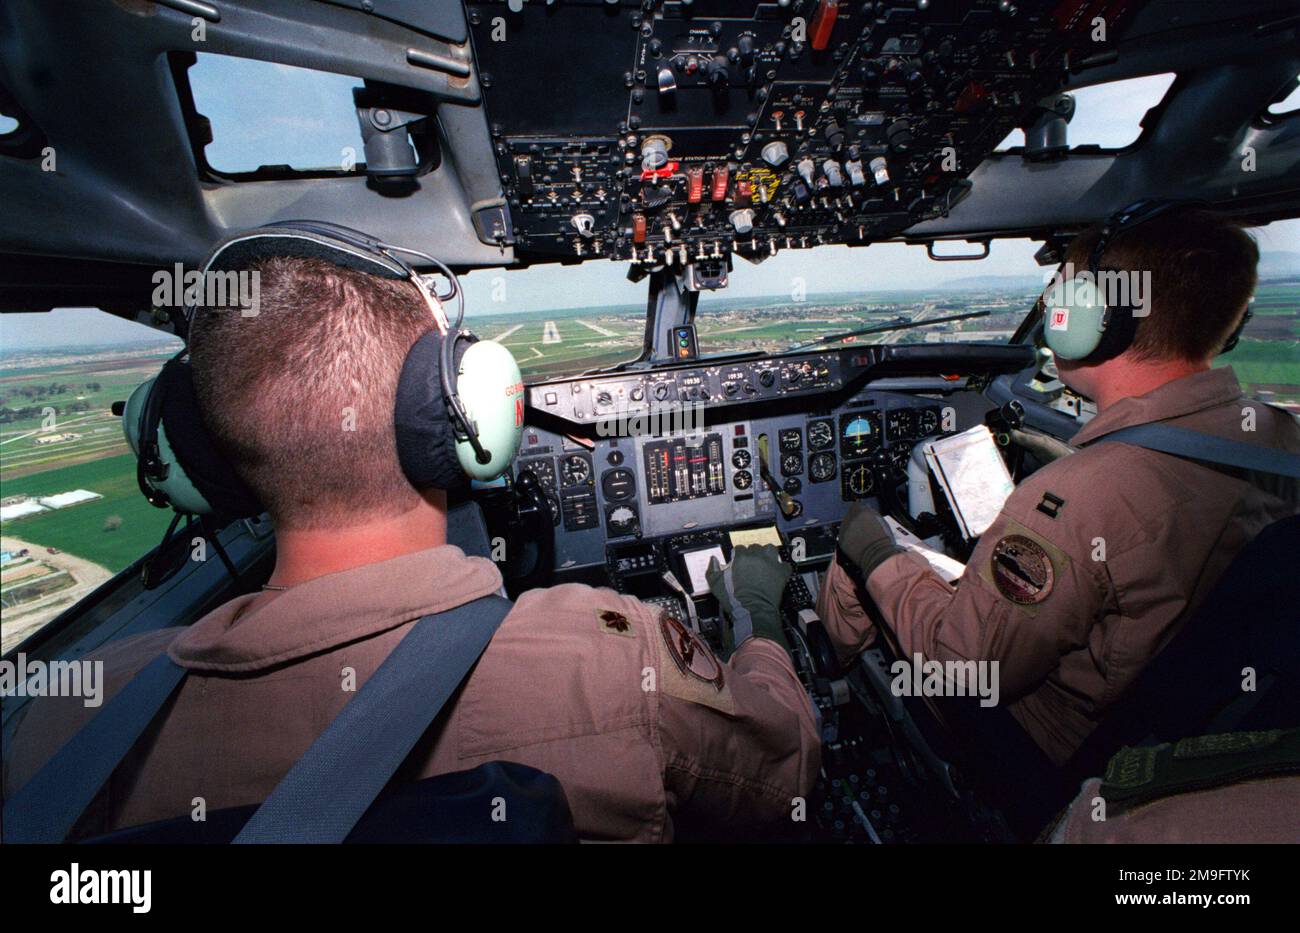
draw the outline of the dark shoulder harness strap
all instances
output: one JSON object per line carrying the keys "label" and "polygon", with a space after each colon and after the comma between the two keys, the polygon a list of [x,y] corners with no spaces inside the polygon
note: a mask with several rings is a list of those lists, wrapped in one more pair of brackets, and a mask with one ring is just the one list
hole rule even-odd
{"label": "dark shoulder harness strap", "polygon": [[170,698],[187,672],[162,654],[140,671],[9,800],[3,807],[3,842],[8,843],[57,843],[63,841],[111,775]]}
{"label": "dark shoulder harness strap", "polygon": [[1148,423],[1121,429],[1098,438],[1095,443],[1115,441],[1174,455],[1258,472],[1300,479],[1300,456],[1280,449],[1242,442],[1161,423]]}
{"label": "dark shoulder harness strap", "polygon": [[[418,621],[352,700],[290,771],[238,836],[235,842],[337,842],[346,837],[479,658],[513,605],[495,594]],[[41,768],[3,807],[3,841],[7,843],[55,843],[63,841],[125,756],[157,716],[188,672],[163,654],[151,662]]]}
{"label": "dark shoulder harness strap", "polygon": [[488,596],[448,611],[420,619],[318,739],[295,764],[236,837],[234,843],[342,843],[391,778],[483,652],[513,605],[500,596]]}

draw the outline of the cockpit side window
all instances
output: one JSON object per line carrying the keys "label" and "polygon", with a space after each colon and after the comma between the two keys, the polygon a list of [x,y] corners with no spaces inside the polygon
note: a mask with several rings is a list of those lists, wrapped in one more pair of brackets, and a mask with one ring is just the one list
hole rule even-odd
{"label": "cockpit side window", "polygon": [[365,83],[359,78],[281,64],[210,53],[197,53],[186,69],[187,56],[172,57],[183,105],[193,108],[193,117],[206,124],[206,134],[195,141],[202,164],[216,175],[236,179],[293,175],[354,174],[364,167],[364,149],[352,92]]}
{"label": "cockpit side window", "polygon": [[172,513],[154,508],[140,495],[136,480],[136,462],[125,441],[120,421],[109,408],[157,372],[180,345],[175,338],[90,308],[0,316],[0,473],[3,477],[3,496],[0,500],[0,640],[6,652],[112,576],[127,568],[159,543]]}

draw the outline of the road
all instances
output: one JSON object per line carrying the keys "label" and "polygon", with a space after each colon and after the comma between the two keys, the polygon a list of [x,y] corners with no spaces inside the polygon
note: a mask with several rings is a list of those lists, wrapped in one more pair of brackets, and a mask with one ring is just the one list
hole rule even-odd
{"label": "road", "polygon": [[0,540],[0,550],[16,552],[26,548],[31,556],[51,566],[66,570],[76,581],[72,587],[61,590],[22,606],[20,610],[6,610],[0,622],[0,653],[6,652],[76,601],[87,595],[100,584],[112,576],[107,568],[67,553],[49,554],[45,547],[4,535]]}
{"label": "road", "polygon": [[620,335],[603,327],[590,323],[584,320],[579,320],[578,323],[603,336],[610,337],[618,337]]}

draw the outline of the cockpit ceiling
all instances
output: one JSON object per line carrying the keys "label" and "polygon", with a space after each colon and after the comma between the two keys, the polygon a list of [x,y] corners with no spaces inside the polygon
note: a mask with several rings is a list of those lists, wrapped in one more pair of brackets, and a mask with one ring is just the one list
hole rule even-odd
{"label": "cockpit ceiling", "polygon": [[[158,262],[196,262],[221,234],[273,221],[306,217],[343,223],[431,253],[460,268],[605,258],[658,263],[739,255],[748,259],[820,243],[1047,234],[1076,227],[1141,196],[1199,196],[1258,221],[1300,214],[1300,125],[1258,117],[1300,69],[1300,18],[1292,0],[1189,4],[1173,0],[879,0],[875,3],[585,0],[447,3],[326,0],[8,0],[0,9],[0,110],[19,118],[20,132],[0,137],[0,304],[5,310],[68,297],[74,279],[128,292]],[[429,103],[438,163],[399,191],[354,172],[232,181],[205,170],[203,121],[177,86],[175,61],[194,51],[236,56],[361,77],[373,86]],[[1059,160],[1028,161],[1018,152],[991,154],[1008,130],[1028,122],[1038,101],[1064,88],[1167,71],[1179,76],[1135,145],[1118,153],[1078,148]]]}

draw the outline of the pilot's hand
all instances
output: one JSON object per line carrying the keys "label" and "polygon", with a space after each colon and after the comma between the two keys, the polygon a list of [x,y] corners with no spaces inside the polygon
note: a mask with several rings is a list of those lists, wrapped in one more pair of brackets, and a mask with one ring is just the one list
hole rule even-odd
{"label": "pilot's hand", "polygon": [[721,567],[716,557],[711,560],[705,575],[710,589],[732,626],[723,626],[723,643],[728,653],[751,635],[771,639],[789,650],[782,628],[780,610],[782,595],[793,569],[780,559],[778,549],[772,545],[737,546],[730,564]]}
{"label": "pilot's hand", "polygon": [[850,507],[840,528],[838,546],[842,556],[859,569],[865,579],[888,558],[904,550],[896,543],[888,524],[874,509],[862,502],[856,502]]}

